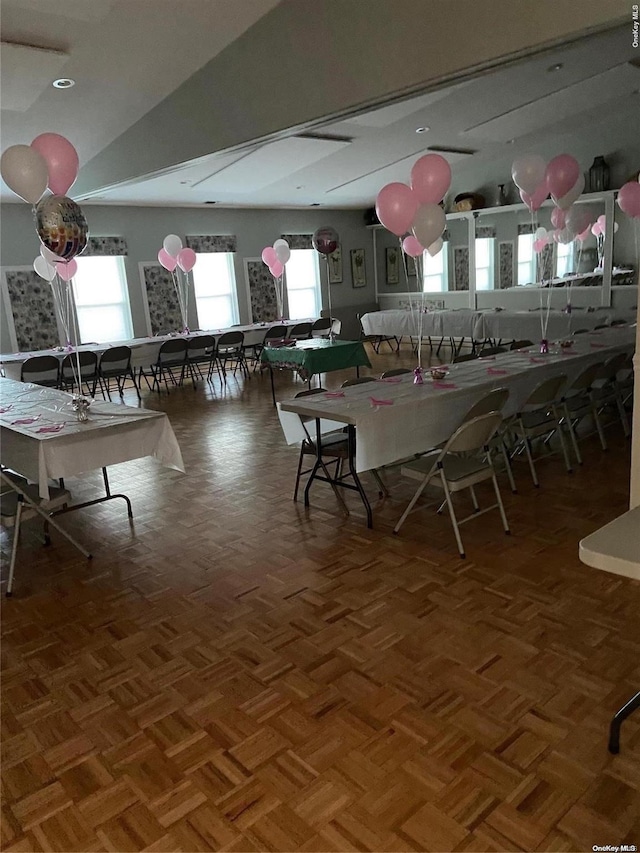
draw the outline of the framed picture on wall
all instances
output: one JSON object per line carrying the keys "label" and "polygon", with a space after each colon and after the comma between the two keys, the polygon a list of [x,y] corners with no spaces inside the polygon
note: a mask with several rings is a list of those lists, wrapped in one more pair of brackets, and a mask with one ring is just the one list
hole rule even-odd
{"label": "framed picture on wall", "polygon": [[331,284],[342,283],[343,279],[342,257],[341,246],[338,246],[335,251],[328,255],[328,267],[329,283]]}
{"label": "framed picture on wall", "polygon": [[352,286],[355,288],[366,286],[365,253],[365,249],[355,249],[350,252],[352,280]]}
{"label": "framed picture on wall", "polygon": [[399,255],[399,249],[396,247],[389,247],[385,249],[386,269],[386,283],[389,285],[397,285],[399,282],[399,264],[400,260]]}

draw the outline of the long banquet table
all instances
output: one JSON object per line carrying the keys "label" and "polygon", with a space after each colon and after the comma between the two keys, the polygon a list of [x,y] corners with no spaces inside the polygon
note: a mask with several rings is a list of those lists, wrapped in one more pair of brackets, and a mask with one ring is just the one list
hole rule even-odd
{"label": "long banquet table", "polygon": [[[217,340],[221,334],[231,331],[242,331],[245,337],[244,342],[246,346],[253,346],[262,343],[267,330],[275,326],[286,325],[288,332],[298,323],[314,322],[310,319],[293,321],[287,320],[234,326],[230,328],[192,331],[187,334],[178,333],[136,338],[122,341],[100,343],[82,344],[76,348],[81,352],[94,352],[99,355],[111,347],[126,345],[132,349],[132,366],[135,370],[140,367],[147,367],[157,360],[159,350],[162,343],[177,337],[183,337],[188,340],[204,335],[211,335]],[[73,350],[63,347],[56,347],[51,349],[25,352],[6,353],[0,354],[0,364],[4,369],[7,378],[20,379],[22,365],[27,359],[35,356],[52,355],[61,360]]]}
{"label": "long banquet table", "polygon": [[513,351],[487,358],[451,365],[443,382],[432,381],[428,370],[423,385],[414,385],[412,374],[349,387],[340,392],[329,392],[299,399],[283,401],[278,404],[279,415],[287,443],[295,443],[299,434],[299,416],[344,425],[356,433],[354,468],[357,473],[390,464],[443,442],[450,436],[470,407],[493,388],[506,386],[511,394],[503,411],[506,416],[516,412],[536,385],[548,377],[564,374],[570,382],[591,363],[601,362],[617,351],[633,351],[636,327],[619,326],[578,336],[569,350],[552,344],[548,354],[541,355],[536,347]]}
{"label": "long banquet table", "polygon": [[[166,466],[184,472],[180,449],[166,413],[95,401],[89,408],[89,420],[85,423],[79,423],[72,407],[72,395],[58,390],[0,377],[0,417],[1,461],[3,465],[38,483],[40,496],[45,499],[49,497],[48,480],[76,476],[115,464],[151,455]],[[108,496],[108,482],[105,475]]]}
{"label": "long banquet table", "polygon": [[[538,342],[541,338],[541,317],[547,313],[542,309],[523,311],[500,310],[440,309],[425,312],[394,309],[363,314],[362,324],[365,334],[399,337],[407,336],[467,338],[477,342],[488,340],[503,340],[507,341],[527,339]],[[617,319],[632,321],[635,317],[635,312],[600,307],[592,311],[576,308],[570,313],[555,309],[550,310],[547,331],[547,339],[568,337],[578,329],[592,330],[597,325],[608,324]]]}

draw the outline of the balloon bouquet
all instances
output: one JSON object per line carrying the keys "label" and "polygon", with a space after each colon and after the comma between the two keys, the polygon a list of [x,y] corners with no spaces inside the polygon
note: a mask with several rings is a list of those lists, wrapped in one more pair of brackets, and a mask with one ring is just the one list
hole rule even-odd
{"label": "balloon bouquet", "polygon": [[[584,189],[584,177],[575,158],[568,154],[558,155],[547,164],[538,154],[526,154],[514,161],[512,167],[512,179],[520,191],[521,199],[531,212],[531,228],[534,235],[533,250],[539,257],[553,243],[569,244],[575,241],[579,242],[578,269],[580,264],[583,243],[587,239],[591,225],[590,212],[584,205],[575,205]],[[548,353],[547,331],[551,306],[552,288],[549,284],[545,306],[540,287],[541,353]],[[552,231],[537,226],[533,215],[550,195],[554,205],[551,215]],[[536,280],[542,285],[545,262],[539,259],[537,265]],[[571,293],[573,278],[566,289],[566,313],[571,314]]]}
{"label": "balloon bouquet", "polygon": [[327,275],[327,302],[330,324],[329,339],[332,344],[335,340],[335,333],[333,327],[332,305],[331,294],[331,287],[329,271],[329,256],[339,247],[339,236],[336,230],[330,226],[323,226],[316,230],[312,238],[312,244],[314,249],[325,258]]}
{"label": "balloon bouquet", "polygon": [[286,264],[290,259],[291,255],[290,248],[286,240],[280,238],[275,241],[273,245],[265,247],[260,255],[263,261],[268,267],[270,272],[273,277],[276,296],[277,314],[277,319],[284,320],[284,272]]}
{"label": "balloon bouquet", "polygon": [[163,246],[158,252],[158,260],[162,267],[171,273],[172,281],[176,294],[182,321],[182,334],[189,334],[190,330],[188,326],[188,309],[190,285],[189,274],[195,265],[197,258],[195,251],[188,247],[183,248],[181,238],[173,233],[164,237]]}
{"label": "balloon bouquet", "polygon": [[[442,236],[446,225],[445,213],[441,203],[451,184],[451,169],[447,160],[438,154],[428,154],[418,159],[411,169],[411,186],[398,182],[390,183],[382,188],[376,197],[376,211],[381,224],[399,238],[404,270],[408,288],[408,275],[406,257],[412,258],[416,271],[418,291],[421,295],[421,304],[418,321],[418,365],[414,371],[414,383],[422,384],[422,372],[421,357],[424,310],[424,288],[421,262],[425,251],[434,258],[443,248]],[[411,301],[411,308],[413,313],[415,304]]]}
{"label": "balloon bouquet", "polygon": [[[0,172],[5,182],[14,193],[33,206],[36,228],[41,243],[40,254],[33,262],[34,271],[51,285],[55,308],[67,342],[67,350],[76,352],[76,366],[72,365],[73,379],[78,389],[73,399],[78,421],[88,421],[88,409],[91,401],[82,396],[79,352],[72,342],[80,340],[77,315],[73,293],[73,278],[77,271],[76,257],[86,249],[88,234],[87,222],[79,205],[66,195],[76,179],[79,168],[79,159],[75,147],[64,137],[55,133],[44,133],[35,138],[30,145],[14,145],[5,150],[0,161]],[[48,188],[52,194],[43,195]]]}

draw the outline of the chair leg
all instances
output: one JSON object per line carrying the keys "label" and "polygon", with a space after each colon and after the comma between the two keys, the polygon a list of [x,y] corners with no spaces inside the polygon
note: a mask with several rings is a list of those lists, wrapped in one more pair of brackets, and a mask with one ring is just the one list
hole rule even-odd
{"label": "chair leg", "polygon": [[561,446],[567,472],[570,473],[573,471],[567,449],[564,435],[559,414],[555,405],[552,408],[558,426],[557,430]]}
{"label": "chair leg", "polygon": [[563,405],[565,422],[567,427],[572,444],[575,456],[578,463],[582,466],[583,462],[577,441],[577,437],[573,421],[570,414],[566,401]]}
{"label": "chair leg", "polygon": [[135,374],[133,370],[129,370],[129,374],[132,380],[134,387],[136,391],[137,397],[140,402],[141,399],[140,390],[137,383],[136,384]]}
{"label": "chair leg", "polygon": [[418,488],[415,493],[401,517],[394,528],[392,533],[397,534],[399,531],[406,518],[412,510],[415,504],[426,487],[432,478],[432,473],[430,472],[424,479]]}
{"label": "chair leg", "polygon": [[616,402],[619,414],[622,424],[625,437],[627,439],[630,435],[630,431],[628,419],[621,397],[617,392],[616,395]]}
{"label": "chair leg", "polygon": [[18,543],[20,533],[21,515],[22,515],[23,503],[21,497],[18,498],[16,516],[14,527],[14,536],[12,544],[8,581],[7,585],[6,596],[9,597],[12,595],[12,591]]}
{"label": "chair leg", "polygon": [[296,479],[293,497],[294,502],[297,501],[299,486],[303,461],[304,454],[301,448],[301,451],[299,457]]}
{"label": "chair leg", "polygon": [[389,493],[378,472],[375,468],[371,472],[378,485],[379,491],[379,495],[382,497],[388,497]]}
{"label": "chair leg", "polygon": [[506,534],[510,535],[510,530],[505,512],[497,479],[494,472],[492,476],[492,480],[495,493],[504,529]]}
{"label": "chair leg", "polygon": [[512,493],[517,493],[517,490],[514,478],[511,464],[509,456],[506,445],[504,439],[501,439],[501,449],[506,468],[507,474],[509,480],[510,486]]}
{"label": "chair leg", "polygon": [[469,488],[471,496],[474,512],[476,512],[479,510],[479,506],[476,495],[475,490],[473,486],[470,486]]}
{"label": "chair leg", "polygon": [[466,556],[460,533],[450,492],[443,472],[441,470],[440,474],[447,504],[458,548],[461,558],[465,558]]}
{"label": "chair leg", "polygon": [[527,456],[528,461],[532,477],[535,487],[537,488],[539,487],[539,483],[533,459],[531,452],[530,442],[528,436],[527,438],[525,427],[521,426],[524,445],[525,452]]}
{"label": "chair leg", "polygon": [[608,448],[599,414],[597,403],[592,406],[592,411],[593,415],[602,448],[605,452]]}

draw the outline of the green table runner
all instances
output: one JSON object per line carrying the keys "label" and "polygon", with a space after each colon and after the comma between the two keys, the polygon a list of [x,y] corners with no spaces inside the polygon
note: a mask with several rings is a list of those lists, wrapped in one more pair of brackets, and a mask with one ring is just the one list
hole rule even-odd
{"label": "green table runner", "polygon": [[338,341],[332,342],[327,339],[311,339],[297,342],[296,347],[265,347],[262,352],[261,359],[264,367],[296,369],[303,379],[307,379],[313,375],[352,367],[371,366],[362,342],[358,341]]}

